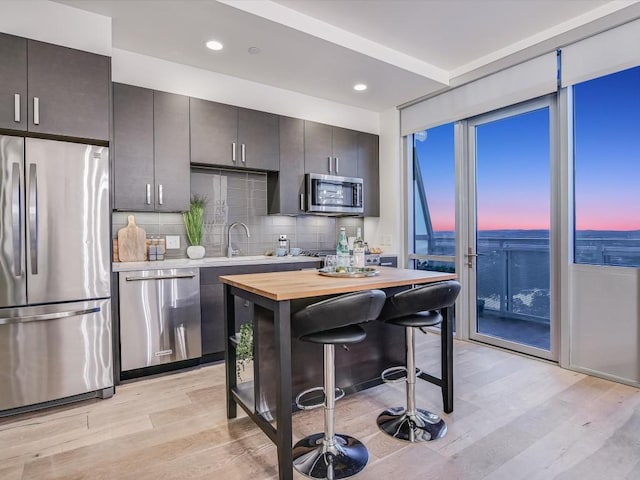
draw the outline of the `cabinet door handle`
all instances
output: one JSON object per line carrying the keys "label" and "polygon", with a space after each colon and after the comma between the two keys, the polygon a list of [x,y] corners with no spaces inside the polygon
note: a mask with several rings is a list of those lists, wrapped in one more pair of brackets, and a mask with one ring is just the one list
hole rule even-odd
{"label": "cabinet door handle", "polygon": [[246,148],[244,143],[242,144],[241,145],[241,162],[244,163],[246,162]]}
{"label": "cabinet door handle", "polygon": [[304,205],[304,193],[301,193],[300,196],[300,210],[303,211],[305,210]]}
{"label": "cabinet door handle", "polygon": [[146,184],[146,204],[149,205],[151,204],[151,184]]}
{"label": "cabinet door handle", "polygon": [[334,157],[335,159],[335,168],[336,174],[339,173],[339,157]]}
{"label": "cabinet door handle", "polygon": [[163,186],[164,185],[160,184],[158,186],[158,201],[159,205],[163,205]]}
{"label": "cabinet door handle", "polygon": [[40,121],[39,114],[39,97],[34,97],[33,102],[33,110],[34,108],[33,119],[34,125],[39,125]]}
{"label": "cabinet door handle", "polygon": [[332,157],[330,156],[328,156],[328,169],[329,173],[332,173]]}
{"label": "cabinet door handle", "polygon": [[236,162],[236,142],[232,142],[232,161],[235,162]]}
{"label": "cabinet door handle", "polygon": [[17,124],[21,121],[20,100],[20,94],[14,94],[14,120]]}

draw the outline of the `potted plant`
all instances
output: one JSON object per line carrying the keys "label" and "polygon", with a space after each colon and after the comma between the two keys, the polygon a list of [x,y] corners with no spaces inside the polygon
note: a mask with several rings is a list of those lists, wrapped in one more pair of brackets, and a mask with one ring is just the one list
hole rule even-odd
{"label": "potted plant", "polygon": [[201,245],[204,226],[204,212],[206,201],[204,197],[193,195],[191,201],[189,210],[183,213],[183,218],[189,243],[190,245],[187,249],[187,256],[191,259],[196,259],[203,258],[205,253],[205,248]]}
{"label": "potted plant", "polygon": [[242,381],[241,373],[245,371],[246,367],[253,359],[253,325],[249,323],[246,323],[240,326],[240,332],[236,336],[237,341],[236,352],[236,371],[239,381]]}

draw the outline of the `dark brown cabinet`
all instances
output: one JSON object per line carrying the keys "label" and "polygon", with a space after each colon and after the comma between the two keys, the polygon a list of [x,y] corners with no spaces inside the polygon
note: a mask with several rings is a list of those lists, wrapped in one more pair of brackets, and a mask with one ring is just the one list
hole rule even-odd
{"label": "dark brown cabinet", "polygon": [[378,135],[360,132],[358,135],[358,160],[357,177],[363,178],[364,192],[364,216],[372,216],[376,217],[380,215],[379,162],[379,139]]}
{"label": "dark brown cabinet", "polygon": [[280,172],[269,173],[267,177],[268,213],[273,214],[294,215],[304,213],[305,208],[304,201],[304,193],[305,189],[304,180],[304,120],[281,116],[279,132],[280,144]]}
{"label": "dark brown cabinet", "polygon": [[357,173],[358,151],[358,132],[351,130],[309,121],[304,121],[304,130],[305,154],[304,159],[305,173],[316,173],[349,177],[355,177]]}
{"label": "dark brown cabinet", "polygon": [[279,170],[279,119],[278,115],[232,106],[195,98],[191,98],[190,124],[191,132],[191,162],[195,164],[225,166],[236,168],[247,168],[255,170],[275,171]]}
{"label": "dark brown cabinet", "polygon": [[105,141],[109,140],[110,61],[108,57],[46,43],[0,34],[0,127],[45,134]]}
{"label": "dark brown cabinet", "polygon": [[[219,267],[200,268],[200,278],[201,288],[200,292],[201,312],[202,355],[205,360],[216,360],[221,358],[225,348],[224,325],[224,285],[220,282],[219,277],[225,275],[299,270],[303,268],[318,268],[322,265],[320,260],[315,263],[277,263]],[[236,331],[240,330],[240,325],[252,321],[254,316],[253,303],[236,297],[235,301],[236,319]]]}
{"label": "dark brown cabinet", "polygon": [[114,169],[114,210],[173,212],[188,210],[190,197],[189,124],[189,97],[123,84],[114,83],[114,143],[113,147]]}
{"label": "dark brown cabinet", "polygon": [[154,90],[154,143],[155,211],[168,212],[185,211],[189,209],[190,197],[189,102],[189,97]]}
{"label": "dark brown cabinet", "polygon": [[27,119],[26,110],[27,102],[27,39],[0,33],[0,128],[6,129],[27,130]]}

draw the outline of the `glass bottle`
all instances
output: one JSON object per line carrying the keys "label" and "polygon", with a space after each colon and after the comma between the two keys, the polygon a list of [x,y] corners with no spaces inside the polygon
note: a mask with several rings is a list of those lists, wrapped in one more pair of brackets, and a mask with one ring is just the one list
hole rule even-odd
{"label": "glass bottle", "polygon": [[347,238],[346,233],[346,227],[340,227],[337,245],[336,250],[336,255],[349,255],[349,247]]}
{"label": "glass bottle", "polygon": [[365,267],[365,252],[364,243],[361,234],[361,228],[358,228],[356,238],[354,242],[353,248],[354,266],[359,268]]}

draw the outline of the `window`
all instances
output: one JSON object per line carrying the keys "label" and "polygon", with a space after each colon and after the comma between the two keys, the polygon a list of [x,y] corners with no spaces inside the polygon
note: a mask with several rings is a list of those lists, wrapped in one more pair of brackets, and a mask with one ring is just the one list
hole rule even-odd
{"label": "window", "polygon": [[640,266],[640,66],[578,84],[574,88],[574,113],[575,235],[574,262],[604,265]]}
{"label": "window", "polygon": [[[455,252],[455,161],[454,124],[450,123],[414,134],[414,233],[414,252],[419,255],[438,255],[453,256]],[[453,258],[450,262],[427,260],[419,260],[417,267],[449,271],[454,271]]]}

